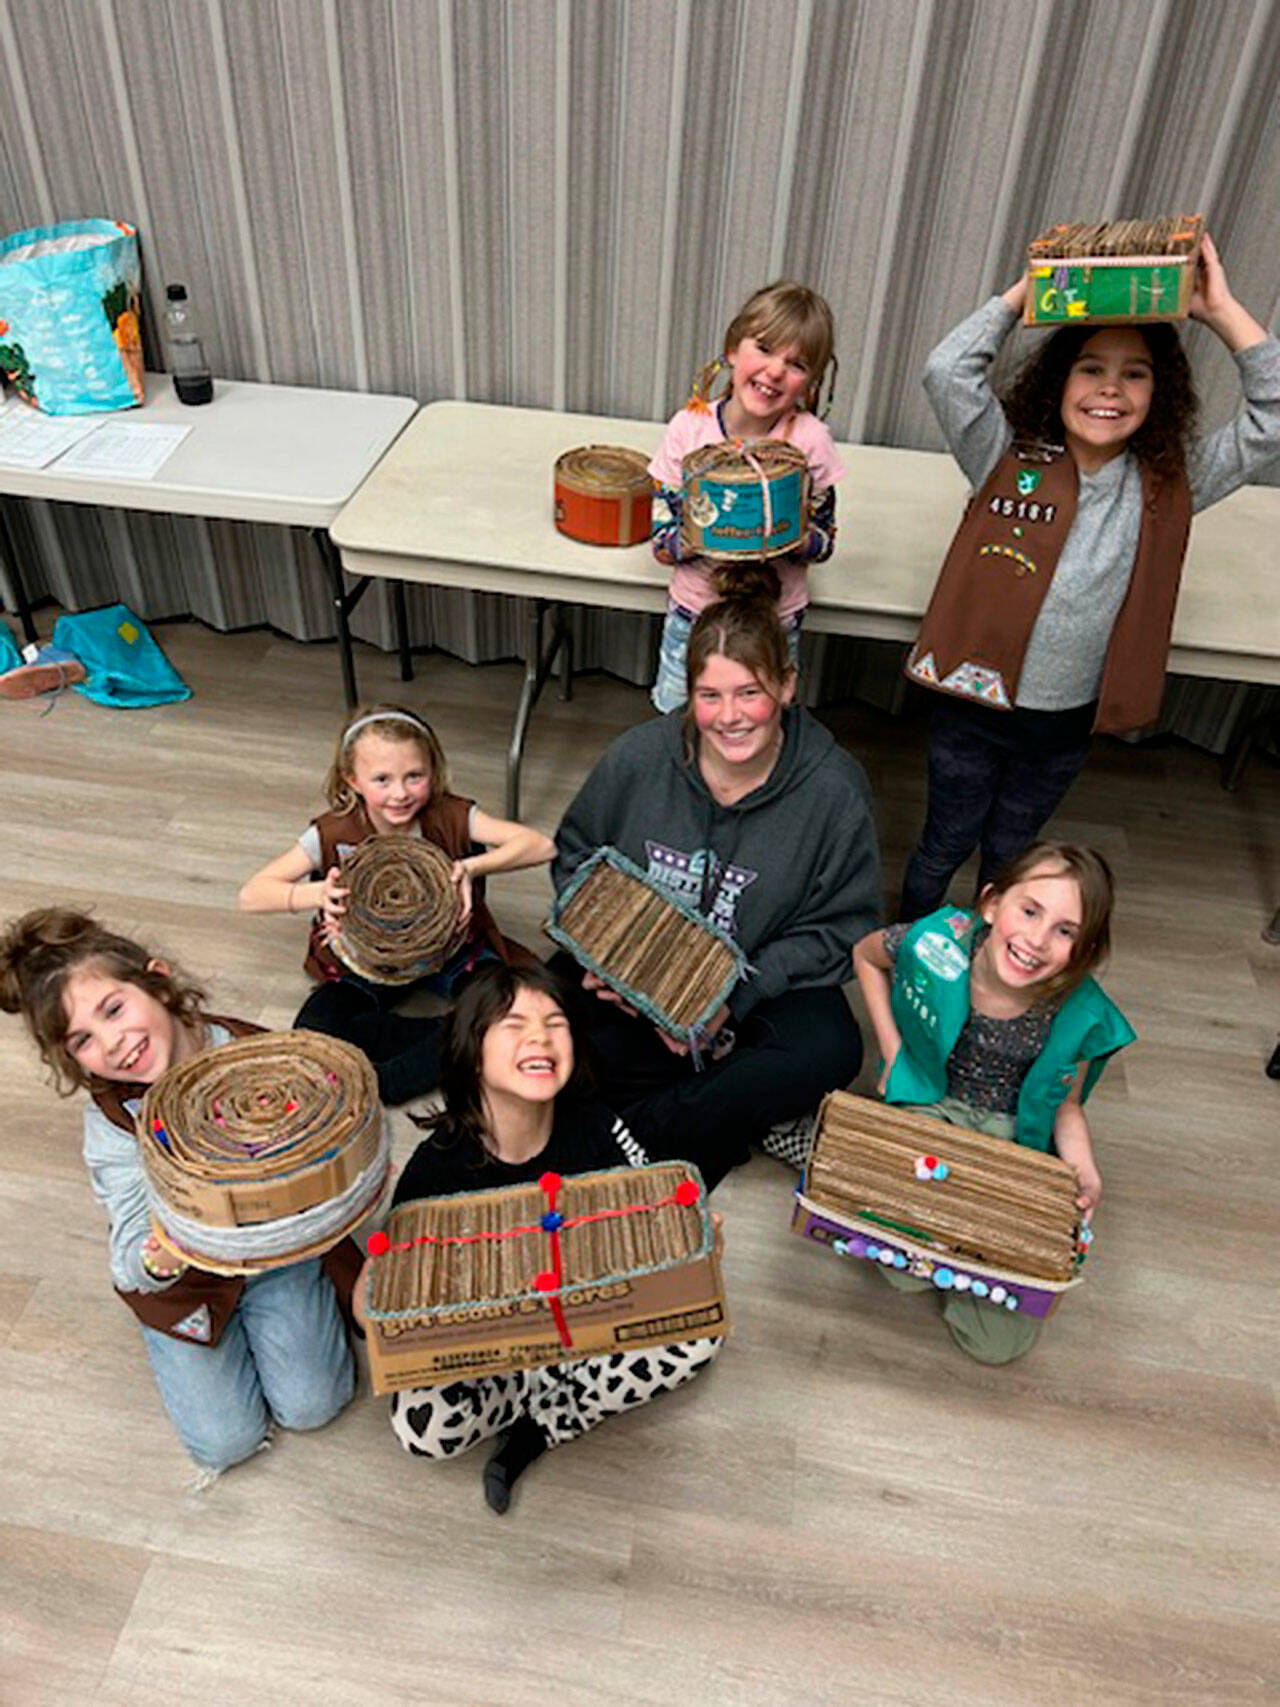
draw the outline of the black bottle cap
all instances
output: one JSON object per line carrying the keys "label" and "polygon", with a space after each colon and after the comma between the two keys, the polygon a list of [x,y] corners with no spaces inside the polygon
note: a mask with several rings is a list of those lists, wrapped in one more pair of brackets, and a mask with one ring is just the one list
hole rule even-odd
{"label": "black bottle cap", "polygon": [[178,283],[167,285],[166,292],[167,299],[171,301],[187,301],[187,291],[185,285]]}

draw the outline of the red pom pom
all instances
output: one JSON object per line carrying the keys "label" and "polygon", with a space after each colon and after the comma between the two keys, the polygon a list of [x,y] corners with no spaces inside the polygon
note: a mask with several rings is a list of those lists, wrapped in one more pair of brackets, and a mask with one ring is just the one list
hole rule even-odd
{"label": "red pom pom", "polygon": [[692,1180],[685,1180],[677,1187],[674,1195],[677,1203],[681,1206],[691,1206],[699,1202],[700,1192],[697,1183]]}
{"label": "red pom pom", "polygon": [[927,1155],[923,1159],[924,1163],[928,1168],[933,1169],[938,1166],[938,1160],[935,1156]]}
{"label": "red pom pom", "polygon": [[546,1194],[553,1194],[559,1191],[562,1185],[562,1177],[554,1171],[547,1171],[542,1174],[537,1182],[539,1186]]}
{"label": "red pom pom", "polygon": [[390,1250],[390,1241],[388,1235],[381,1230],[370,1235],[367,1244],[367,1252],[370,1257],[379,1257],[385,1255]]}
{"label": "red pom pom", "polygon": [[535,1289],[540,1292],[547,1293],[557,1290],[557,1282],[555,1274],[551,1271],[543,1271],[536,1276],[534,1283]]}

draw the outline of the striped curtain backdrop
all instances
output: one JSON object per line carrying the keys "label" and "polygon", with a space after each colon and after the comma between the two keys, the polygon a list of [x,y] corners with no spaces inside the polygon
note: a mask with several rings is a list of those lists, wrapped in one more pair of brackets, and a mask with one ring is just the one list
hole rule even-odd
{"label": "striped curtain backdrop", "polygon": [[[770,276],[796,275],[822,290],[836,312],[840,373],[830,425],[839,439],[941,449],[918,379],[925,353],[944,330],[1017,271],[1027,237],[1050,220],[1203,209],[1242,301],[1273,325],[1280,310],[1280,0],[0,0],[0,224],[5,230],[104,213],[139,225],[144,255],[150,366],[165,281],[184,280],[203,316],[213,371],[228,377],[662,418],[677,408],[741,299]],[[330,613],[309,540],[286,530],[33,503],[11,506],[30,587],[74,609],[122,596],[149,618],[189,612],[220,628],[267,622],[298,638],[330,634]],[[521,636],[513,600],[412,587],[411,636],[475,661],[516,654]],[[898,662],[893,649],[826,638],[809,654],[809,694],[890,693]],[[579,657],[636,680],[649,679],[654,619],[579,612]],[[1245,690],[1174,683],[1166,710],[1178,730],[1218,747]],[[1216,341],[1196,328],[1189,341],[1210,425],[1227,418],[1239,400],[1233,366]],[[383,587],[358,612],[359,633],[385,646],[392,640]]]}

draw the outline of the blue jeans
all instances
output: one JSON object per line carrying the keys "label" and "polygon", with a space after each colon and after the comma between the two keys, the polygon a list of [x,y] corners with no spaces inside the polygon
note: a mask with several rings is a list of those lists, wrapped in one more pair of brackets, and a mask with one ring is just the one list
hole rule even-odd
{"label": "blue jeans", "polygon": [[[689,639],[695,619],[694,614],[668,599],[660,645],[657,676],[650,693],[651,702],[661,715],[682,708],[687,701],[687,655]],[[787,635],[792,665],[799,669],[799,641],[803,612],[798,612],[780,620]]]}
{"label": "blue jeans", "polygon": [[347,1405],[354,1393],[354,1363],[332,1285],[317,1258],[250,1277],[220,1340],[214,1347],[179,1339],[142,1325],[144,1343],[162,1400],[185,1446],[198,1464],[219,1472],[251,1455],[264,1440],[273,1417],[284,1428],[310,1430],[327,1424]]}

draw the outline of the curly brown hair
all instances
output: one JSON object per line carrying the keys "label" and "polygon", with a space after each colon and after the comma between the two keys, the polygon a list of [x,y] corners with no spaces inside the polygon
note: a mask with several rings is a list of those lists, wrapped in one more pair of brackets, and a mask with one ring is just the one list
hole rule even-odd
{"label": "curly brown hair", "polygon": [[154,997],[184,1025],[194,1025],[201,1017],[205,993],[175,969],[158,963],[146,948],[131,939],[113,933],[89,915],[64,908],[36,909],[10,922],[0,934],[0,1010],[22,1014],[60,1095],[82,1087],[94,1088],[98,1082],[84,1072],[66,1047],[67,1017],[64,998],[68,982],[75,973],[88,966],[135,985]]}
{"label": "curly brown hair", "polygon": [[[1165,322],[1132,326],[1146,341],[1153,367],[1153,397],[1147,418],[1126,445],[1139,462],[1163,479],[1176,479],[1185,469],[1187,449],[1195,428],[1198,400],[1182,342],[1175,327]],[[1063,432],[1061,404],[1067,378],[1085,343],[1099,329],[1088,324],[1059,327],[1033,351],[1000,399],[1016,439],[1060,444]]]}

